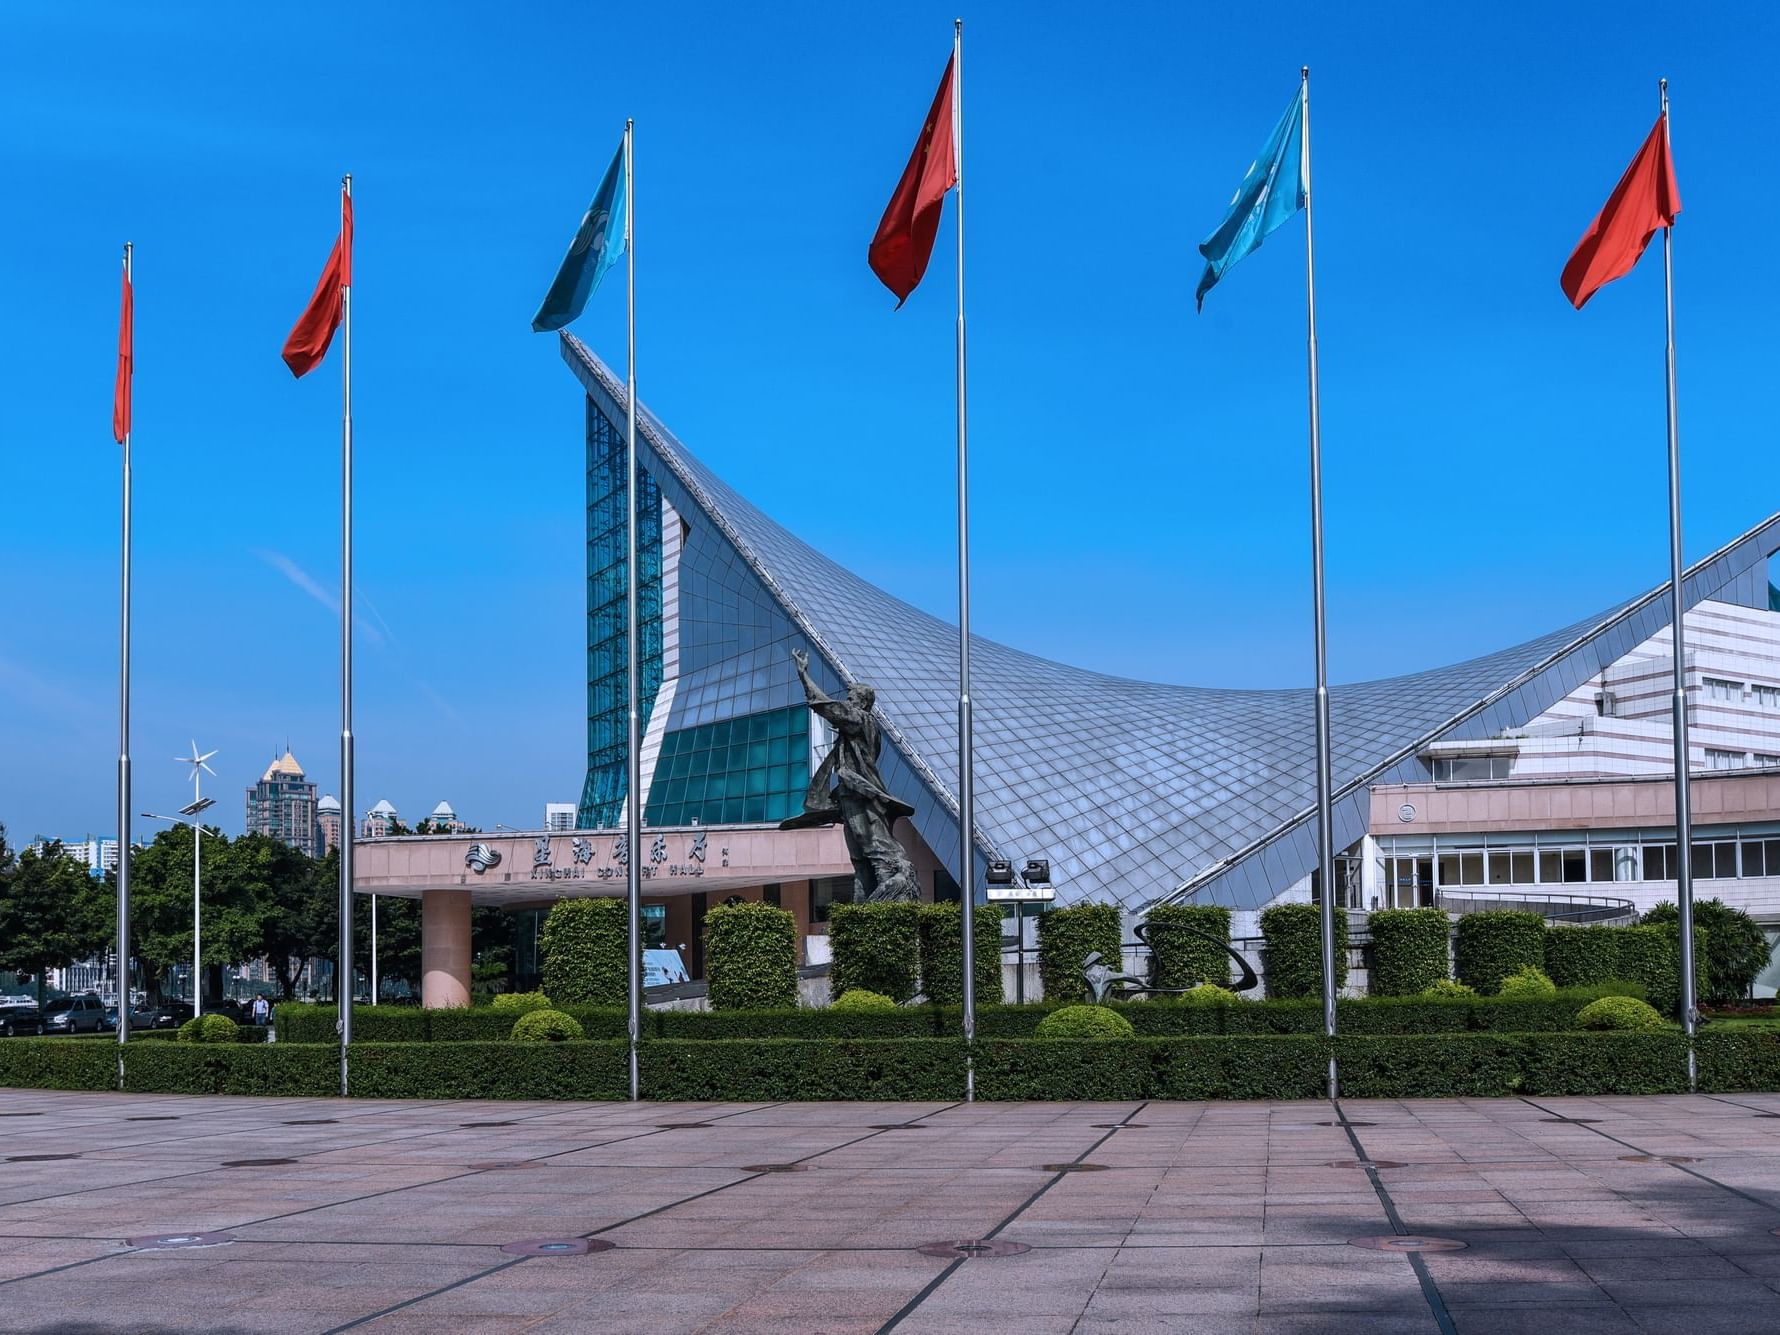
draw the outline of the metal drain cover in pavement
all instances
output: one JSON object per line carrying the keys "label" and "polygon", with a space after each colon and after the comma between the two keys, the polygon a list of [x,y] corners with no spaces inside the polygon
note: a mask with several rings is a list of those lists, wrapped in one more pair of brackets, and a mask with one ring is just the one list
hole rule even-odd
{"label": "metal drain cover in pavement", "polygon": [[468,1164],[468,1168],[475,1171],[495,1171],[528,1169],[534,1167],[532,1163],[525,1161],[488,1161]]}
{"label": "metal drain cover in pavement", "polygon": [[1552,1116],[1539,1119],[1542,1123],[1561,1124],[1596,1124],[1600,1119],[1577,1117]]}
{"label": "metal drain cover in pavement", "polygon": [[314,1119],[294,1119],[283,1121],[283,1125],[304,1126],[337,1124],[338,1119],[330,1118],[318,1118]]}
{"label": "metal drain cover in pavement", "polygon": [[1378,1125],[1374,1122],[1359,1120],[1340,1120],[1333,1119],[1317,1121],[1315,1125],[1327,1127],[1372,1127]]}
{"label": "metal drain cover in pavement", "polygon": [[1073,1162],[1069,1163],[1049,1163],[1041,1165],[1039,1170],[1054,1173],[1064,1173],[1106,1171],[1108,1166],[1103,1164],[1083,1162]]}
{"label": "metal drain cover in pavement", "polygon": [[915,1249],[922,1255],[950,1259],[990,1259],[1024,1254],[1031,1250],[1030,1245],[1009,1241],[970,1239],[954,1241],[941,1241],[923,1245]]}
{"label": "metal drain cover in pavement", "polygon": [[295,1164],[299,1161],[295,1158],[279,1157],[271,1158],[253,1158],[225,1161],[220,1166],[228,1168],[265,1167]]}
{"label": "metal drain cover in pavement", "polygon": [[936,1128],[916,1123],[893,1123],[889,1124],[867,1124],[870,1129],[882,1131],[913,1130],[931,1130]]}
{"label": "metal drain cover in pavement", "polygon": [[1335,1168],[1388,1169],[1404,1167],[1404,1163],[1399,1161],[1360,1159],[1339,1159],[1332,1161],[1328,1161],[1325,1166]]}
{"label": "metal drain cover in pavement", "polygon": [[700,1129],[709,1127],[711,1123],[699,1122],[676,1122],[672,1123],[657,1124],[658,1129],[668,1130],[689,1129]]}
{"label": "metal drain cover in pavement", "polygon": [[[0,1117],[30,1117],[44,1115],[39,1111],[9,1111],[5,1112],[0,1112]],[[1780,1115],[1780,1114],[1757,1114],[1760,1115]]]}
{"label": "metal drain cover in pavement", "polygon": [[506,1244],[501,1249],[504,1253],[530,1257],[575,1256],[615,1249],[616,1244],[605,1239],[561,1238],[540,1238]]}
{"label": "metal drain cover in pavement", "polygon": [[516,1125],[516,1122],[509,1120],[496,1120],[494,1121],[472,1121],[460,1123],[459,1128],[486,1128],[507,1127]]}
{"label": "metal drain cover in pavement", "polygon": [[73,1153],[47,1153],[45,1154],[31,1154],[13,1155],[5,1157],[7,1162],[39,1162],[77,1159],[81,1155]]}
{"label": "metal drain cover in pavement", "polygon": [[1350,1238],[1347,1245],[1368,1249],[1401,1253],[1424,1252],[1446,1252],[1466,1249],[1468,1244],[1458,1240],[1417,1235],[1378,1235]]}
{"label": "metal drain cover in pavement", "polygon": [[138,1115],[128,1117],[124,1120],[131,1122],[140,1122],[174,1120],[178,1120],[177,1115]]}
{"label": "metal drain cover in pavement", "polygon": [[1634,1163],[1650,1163],[1683,1164],[1695,1162],[1695,1158],[1687,1156],[1635,1154],[1619,1156],[1619,1161]]}
{"label": "metal drain cover in pavement", "polygon": [[1146,1129],[1150,1124],[1138,1122],[1091,1124],[1092,1129],[1118,1130],[1123,1129]]}
{"label": "metal drain cover in pavement", "polygon": [[755,1173],[777,1173],[806,1171],[806,1165],[801,1163],[764,1163],[741,1166],[740,1171]]}
{"label": "metal drain cover in pavement", "polygon": [[126,1245],[139,1249],[169,1249],[207,1247],[225,1244],[234,1241],[234,1235],[227,1232],[193,1232],[138,1236],[126,1239]]}
{"label": "metal drain cover in pavement", "polygon": [[[1780,1118],[1780,1113],[1774,1112],[1757,1112],[1752,1115],[1758,1118],[1764,1118],[1771,1119]],[[33,1115],[39,1115],[32,1113],[25,1113],[23,1114],[2,1114],[5,1115],[24,1116]]]}

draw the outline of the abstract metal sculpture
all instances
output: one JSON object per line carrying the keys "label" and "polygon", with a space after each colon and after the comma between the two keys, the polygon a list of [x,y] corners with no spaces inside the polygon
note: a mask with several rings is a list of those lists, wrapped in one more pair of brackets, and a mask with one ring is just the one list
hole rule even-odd
{"label": "abstract metal sculpture", "polygon": [[875,690],[862,682],[851,685],[844,700],[831,699],[810,676],[808,652],[795,648],[792,653],[810,710],[828,722],[836,733],[833,746],[811,779],[805,795],[803,812],[780,823],[785,830],[841,824],[855,875],[855,899],[861,902],[916,902],[920,897],[913,867],[891,831],[896,818],[913,815],[913,808],[889,794],[878,768],[882,734],[874,712]]}

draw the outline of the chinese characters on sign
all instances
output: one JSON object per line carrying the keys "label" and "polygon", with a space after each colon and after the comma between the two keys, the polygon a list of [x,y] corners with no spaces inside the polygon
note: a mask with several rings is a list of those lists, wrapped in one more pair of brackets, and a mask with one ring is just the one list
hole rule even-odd
{"label": "chinese characters on sign", "polygon": [[[592,837],[577,835],[565,842],[565,865],[556,864],[557,849],[551,836],[535,837],[531,880],[620,880],[626,878],[630,853],[626,834],[613,835],[607,860],[595,862],[599,851]],[[703,877],[707,853],[707,833],[691,834],[656,834],[650,845],[648,862],[640,868],[641,878],[650,879],[664,874],[670,877]],[[727,865],[727,848],[723,861]]]}

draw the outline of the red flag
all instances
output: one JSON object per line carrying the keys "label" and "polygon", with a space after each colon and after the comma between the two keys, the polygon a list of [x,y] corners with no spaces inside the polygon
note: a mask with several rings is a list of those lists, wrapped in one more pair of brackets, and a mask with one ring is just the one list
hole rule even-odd
{"label": "red flag", "polygon": [[944,196],[958,181],[954,136],[954,60],[949,60],[939,87],[904,172],[885,211],[869,249],[870,266],[884,284],[899,297],[899,307],[920,282],[929,261],[936,236]]}
{"label": "red flag", "polygon": [[122,444],[131,432],[133,357],[133,294],[130,272],[126,261],[122,283],[118,356],[114,393],[113,432],[117,443]]}
{"label": "red flag", "polygon": [[284,346],[282,356],[294,375],[300,378],[323,360],[342,318],[343,290],[351,286],[351,261],[353,226],[351,196],[343,191],[341,231],[310,302],[292,330]]}
{"label": "red flag", "polygon": [[1561,288],[1579,310],[1599,288],[1631,271],[1658,229],[1672,225],[1682,206],[1669,149],[1666,116],[1661,116],[1600,212],[1581,239],[1562,272]]}

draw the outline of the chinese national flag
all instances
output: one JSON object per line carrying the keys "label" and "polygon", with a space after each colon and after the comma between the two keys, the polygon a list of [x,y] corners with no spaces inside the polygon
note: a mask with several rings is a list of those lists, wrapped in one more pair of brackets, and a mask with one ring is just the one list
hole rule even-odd
{"label": "chinese national flag", "polygon": [[114,394],[113,431],[116,442],[122,444],[131,432],[133,360],[133,293],[129,269],[125,267],[122,285],[118,355]]}
{"label": "chinese national flag", "polygon": [[282,355],[294,376],[300,378],[323,360],[342,318],[344,290],[351,286],[351,260],[353,228],[351,195],[343,192],[341,231],[310,302],[287,338]]}
{"label": "chinese national flag", "polygon": [[954,61],[949,59],[939,87],[904,172],[883,215],[869,250],[870,266],[884,284],[899,297],[899,307],[923,278],[935,240],[944,196],[958,181],[954,136]]}
{"label": "chinese national flag", "polygon": [[1584,234],[1564,268],[1561,279],[1562,290],[1579,310],[1599,288],[1631,271],[1657,230],[1672,225],[1682,206],[1669,148],[1666,116],[1661,116],[1600,212]]}

